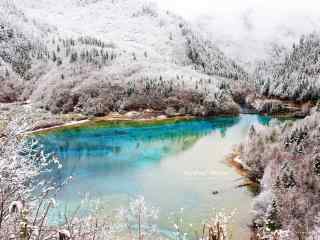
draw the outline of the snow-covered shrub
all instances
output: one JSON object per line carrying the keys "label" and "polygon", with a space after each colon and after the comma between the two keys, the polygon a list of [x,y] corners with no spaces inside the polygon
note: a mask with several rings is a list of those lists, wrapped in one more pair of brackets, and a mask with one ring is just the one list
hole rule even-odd
{"label": "snow-covered shrub", "polygon": [[231,226],[236,210],[228,214],[226,212],[213,209],[208,218],[202,220],[200,229],[195,230],[193,225],[185,222],[184,217],[184,209],[182,208],[176,213],[172,213],[168,219],[173,225],[174,232],[172,237],[173,239],[182,240],[194,239],[201,240],[211,239],[216,240],[230,240],[234,239]]}
{"label": "snow-covered shrub", "polygon": [[[6,128],[3,132],[3,136],[0,140],[0,192],[1,196],[0,213],[0,239],[6,239],[10,236],[18,237],[17,229],[22,231],[22,235],[26,237],[32,232],[35,234],[41,234],[44,219],[38,213],[44,214],[40,208],[37,214],[29,213],[35,209],[38,200],[43,199],[48,196],[49,192],[54,193],[56,186],[53,181],[44,181],[37,178],[42,174],[48,174],[52,169],[60,167],[59,161],[52,156],[45,153],[36,140],[31,138],[24,137],[24,132],[30,123],[29,118],[21,116],[9,122]],[[48,209],[53,204],[47,199],[42,202]],[[35,191],[39,194],[34,195]]]}
{"label": "snow-covered shrub", "polygon": [[120,219],[121,225],[125,235],[128,235],[129,239],[137,239],[141,240],[146,239],[157,239],[159,236],[159,231],[156,222],[158,218],[159,213],[159,209],[152,207],[148,206],[143,196],[140,196],[135,199],[131,201],[128,208],[123,208],[119,210],[118,217]]}

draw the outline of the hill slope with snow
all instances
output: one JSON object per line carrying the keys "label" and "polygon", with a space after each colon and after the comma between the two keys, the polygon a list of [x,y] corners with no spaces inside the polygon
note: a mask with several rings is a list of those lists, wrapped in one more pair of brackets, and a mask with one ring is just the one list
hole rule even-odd
{"label": "hill slope with snow", "polygon": [[315,33],[300,37],[299,42],[295,43],[290,50],[282,49],[278,49],[272,58],[262,62],[258,66],[255,72],[257,89],[262,94],[269,97],[276,97],[289,100],[300,101],[317,100],[320,96],[320,84],[319,80],[320,74],[320,36],[316,33]]}
{"label": "hill slope with snow", "polygon": [[[302,9],[295,9],[290,6],[283,8],[272,4],[266,1],[262,3],[253,3],[248,6],[243,5],[240,9],[234,8],[229,8],[223,11],[218,9],[207,15],[198,17],[195,21],[198,27],[204,32],[208,32],[211,39],[227,56],[232,58],[244,67],[251,73],[254,69],[256,63],[270,57],[274,47],[291,48],[293,43],[297,42],[302,35],[311,33],[318,30],[320,26],[320,20],[317,10],[318,6],[314,6],[314,11]],[[298,4],[296,1],[293,5]]]}
{"label": "hill slope with snow", "polygon": [[[200,103],[209,98],[219,113],[220,103],[234,105],[229,93],[220,87],[222,82],[248,78],[246,72],[233,61],[228,58],[211,42],[181,18],[170,13],[161,11],[151,4],[138,1],[126,0],[87,0],[55,1],[51,0],[29,1],[18,0],[12,1],[1,1],[1,13],[0,23],[2,27],[1,37],[5,40],[0,43],[0,57],[7,66],[3,78],[9,88],[14,89],[17,82],[21,93],[17,98],[30,99],[55,112],[63,111],[67,112],[74,111],[79,108],[91,108],[97,105],[105,105],[105,101],[111,101],[113,106],[118,106],[116,110],[126,105],[125,100],[128,93],[135,95],[150,95],[150,88],[156,93],[161,95],[178,95],[173,91],[195,91],[201,95]],[[121,87],[120,96],[112,96],[112,88],[116,85]],[[108,104],[100,111],[106,111],[112,107]],[[15,74],[19,75],[14,78],[19,80],[12,82],[11,78]],[[97,100],[92,102],[91,106],[84,107],[93,99]],[[13,96],[3,96],[8,100]]]}

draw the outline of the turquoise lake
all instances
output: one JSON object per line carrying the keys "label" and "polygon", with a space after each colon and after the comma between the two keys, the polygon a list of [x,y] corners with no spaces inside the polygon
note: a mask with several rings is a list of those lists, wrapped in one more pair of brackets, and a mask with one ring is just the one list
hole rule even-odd
{"label": "turquoise lake", "polygon": [[[72,181],[63,187],[57,197],[61,207],[66,206],[76,207],[87,194],[90,199],[99,199],[104,202],[109,209],[113,209],[128,205],[129,201],[137,196],[144,196],[147,203],[160,209],[159,224],[161,229],[166,230],[172,229],[172,223],[168,222],[168,218],[171,214],[184,209],[184,220],[186,224],[192,224],[197,230],[203,219],[209,216],[213,209],[224,209],[228,213],[236,209],[233,225],[233,233],[244,238],[248,235],[247,223],[250,223],[250,209],[254,194],[247,188],[237,188],[244,180],[225,161],[226,156],[231,153],[234,146],[238,144],[246,138],[251,125],[268,124],[271,118],[256,115],[241,115],[237,117],[220,117],[202,120],[190,120],[173,123],[136,125],[125,123],[103,124],[73,128],[51,132],[40,136],[41,143],[45,146],[46,151],[53,152],[60,158],[63,168],[53,173],[56,180],[62,182],[69,176],[73,176]],[[213,196],[212,191],[219,191]]]}

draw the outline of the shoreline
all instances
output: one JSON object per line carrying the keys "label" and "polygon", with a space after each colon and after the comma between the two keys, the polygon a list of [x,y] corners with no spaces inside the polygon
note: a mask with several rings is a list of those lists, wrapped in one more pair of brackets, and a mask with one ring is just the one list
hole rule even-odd
{"label": "shoreline", "polygon": [[[66,122],[60,122],[48,124],[43,125],[50,125],[49,127],[45,127],[37,126],[33,127],[32,129],[25,132],[25,134],[35,134],[39,133],[39,134],[62,129],[70,127],[79,127],[86,124],[105,123],[120,122],[127,123],[125,122],[138,123],[144,123],[148,124],[153,123],[162,123],[168,122],[189,120],[198,119],[204,119],[214,117],[231,117],[236,115],[219,115],[207,117],[201,117],[189,115],[171,116],[164,115],[160,115],[156,117],[151,117],[145,116],[141,118],[129,117],[123,114],[113,113],[102,117],[90,117],[82,118],[79,120],[66,120]],[[235,116],[239,116],[242,114],[259,114],[264,116],[268,116],[276,118],[291,118],[294,116],[288,115],[277,115],[279,116],[274,115],[257,113],[241,113]],[[240,169],[244,167],[239,164],[239,162],[235,161],[228,160],[233,166],[238,164]]]}
{"label": "shoreline", "polygon": [[240,155],[237,151],[233,150],[226,158],[226,163],[231,167],[235,169],[238,174],[242,176],[247,177],[248,175],[249,170],[245,167],[241,159],[240,160]]}
{"label": "shoreline", "polygon": [[68,128],[74,128],[84,126],[87,124],[110,123],[114,123],[118,122],[125,123],[149,123],[147,124],[156,123],[154,124],[160,123],[190,120],[196,119],[197,117],[189,115],[177,116],[169,117],[171,116],[162,115],[150,117],[144,116],[140,118],[131,117],[126,114],[121,115],[117,113],[113,113],[102,117],[98,117],[88,118],[80,120],[72,121],[68,121],[64,123],[58,123],[55,125],[48,127],[40,127],[36,129],[25,132],[25,134],[38,134],[47,133],[52,131],[61,130]]}
{"label": "shoreline", "polygon": [[[196,119],[204,119],[213,117],[234,116],[238,116],[241,114],[258,114],[278,118],[297,118],[294,112],[275,112],[271,113],[265,112],[260,112],[256,109],[246,109],[245,107],[243,113],[241,110],[237,113],[232,112],[228,113],[219,113],[215,115],[203,117],[189,114],[188,115],[178,114],[169,115],[161,111],[157,111],[150,109],[146,109],[142,111],[129,111],[125,113],[112,112],[105,116],[97,117],[86,116],[80,113],[69,113],[65,114],[51,115],[44,111],[39,115],[43,114],[43,116],[49,115],[46,119],[46,117],[36,120],[34,125],[29,128],[24,134],[38,134],[70,127],[78,127],[86,124],[108,122],[118,122],[147,123],[159,123],[169,121],[178,121]],[[16,103],[18,102],[10,104],[3,104],[2,108],[4,109],[8,108],[8,111],[15,105],[26,107],[32,106],[28,102]],[[287,100],[290,104],[303,105],[303,103],[293,103]],[[286,101],[282,100],[282,103],[286,103]],[[298,116],[302,118],[305,116]],[[274,100],[273,98],[268,100]]]}
{"label": "shoreline", "polygon": [[[134,123],[159,124],[168,122],[185,121],[197,119],[207,119],[217,117],[234,117],[239,116],[242,114],[256,114],[278,118],[291,118],[292,116],[285,115],[281,115],[275,116],[270,114],[252,113],[240,113],[236,115],[232,114],[220,114],[212,116],[203,117],[188,115],[169,116],[162,113],[154,112],[139,112],[131,111],[124,114],[113,112],[105,116],[97,117],[87,117],[83,116],[78,119],[80,120],[71,119],[67,119],[63,121],[56,121],[51,122],[48,120],[44,123],[36,125],[31,129],[25,132],[25,134],[39,134],[71,128],[75,128],[83,126],[92,124],[107,123]],[[239,165],[238,167],[239,171],[244,171],[244,169],[238,161],[234,161],[228,160],[230,164],[234,166]],[[233,152],[231,155],[235,157]]]}
{"label": "shoreline", "polygon": [[240,157],[240,153],[235,150],[234,150],[226,157],[225,161],[227,165],[233,169],[234,169],[234,171],[245,179],[244,183],[237,186],[237,187],[241,188],[242,187],[247,187],[255,194],[257,194],[259,192],[260,184],[257,182],[253,180],[248,176],[250,171],[248,167],[246,167]]}
{"label": "shoreline", "polygon": [[241,113],[233,114],[235,113],[227,113],[208,116],[203,117],[189,114],[185,115],[168,115],[162,112],[155,111],[148,109],[139,112],[135,111],[131,111],[121,114],[117,112],[112,112],[105,116],[94,117],[86,116],[79,114],[75,119],[72,114],[60,115],[57,121],[53,120],[52,123],[50,118],[43,122],[38,122],[29,130],[24,133],[27,134],[39,134],[66,129],[69,128],[74,128],[89,125],[108,123],[130,123],[139,125],[143,123],[148,124],[152,124],[171,123],[181,121],[185,121],[197,119],[207,119],[217,117],[237,117],[241,115]]}

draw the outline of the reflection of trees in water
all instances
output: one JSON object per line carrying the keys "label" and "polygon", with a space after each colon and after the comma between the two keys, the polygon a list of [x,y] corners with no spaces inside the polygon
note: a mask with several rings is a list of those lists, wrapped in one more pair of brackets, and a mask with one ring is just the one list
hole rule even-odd
{"label": "reflection of trees in water", "polygon": [[219,129],[221,136],[222,137],[224,138],[226,135],[227,128],[225,127],[223,127]]}
{"label": "reflection of trees in water", "polygon": [[223,117],[203,120],[182,121],[177,123],[172,124],[154,125],[142,127],[131,127],[130,124],[126,125],[121,124],[121,128],[88,128],[72,130],[46,135],[40,139],[45,146],[47,151],[54,152],[62,161],[64,168],[60,171],[53,173],[56,177],[58,181],[70,175],[100,174],[114,174],[117,172],[124,172],[131,169],[157,165],[163,158],[177,154],[190,148],[202,137],[209,134],[214,130],[219,130],[224,136],[228,128],[240,122],[238,117],[233,117],[221,118]]}
{"label": "reflection of trees in water", "polygon": [[257,118],[258,122],[262,125],[266,125],[270,123],[268,122],[270,122],[272,118],[268,116],[258,115]]}

